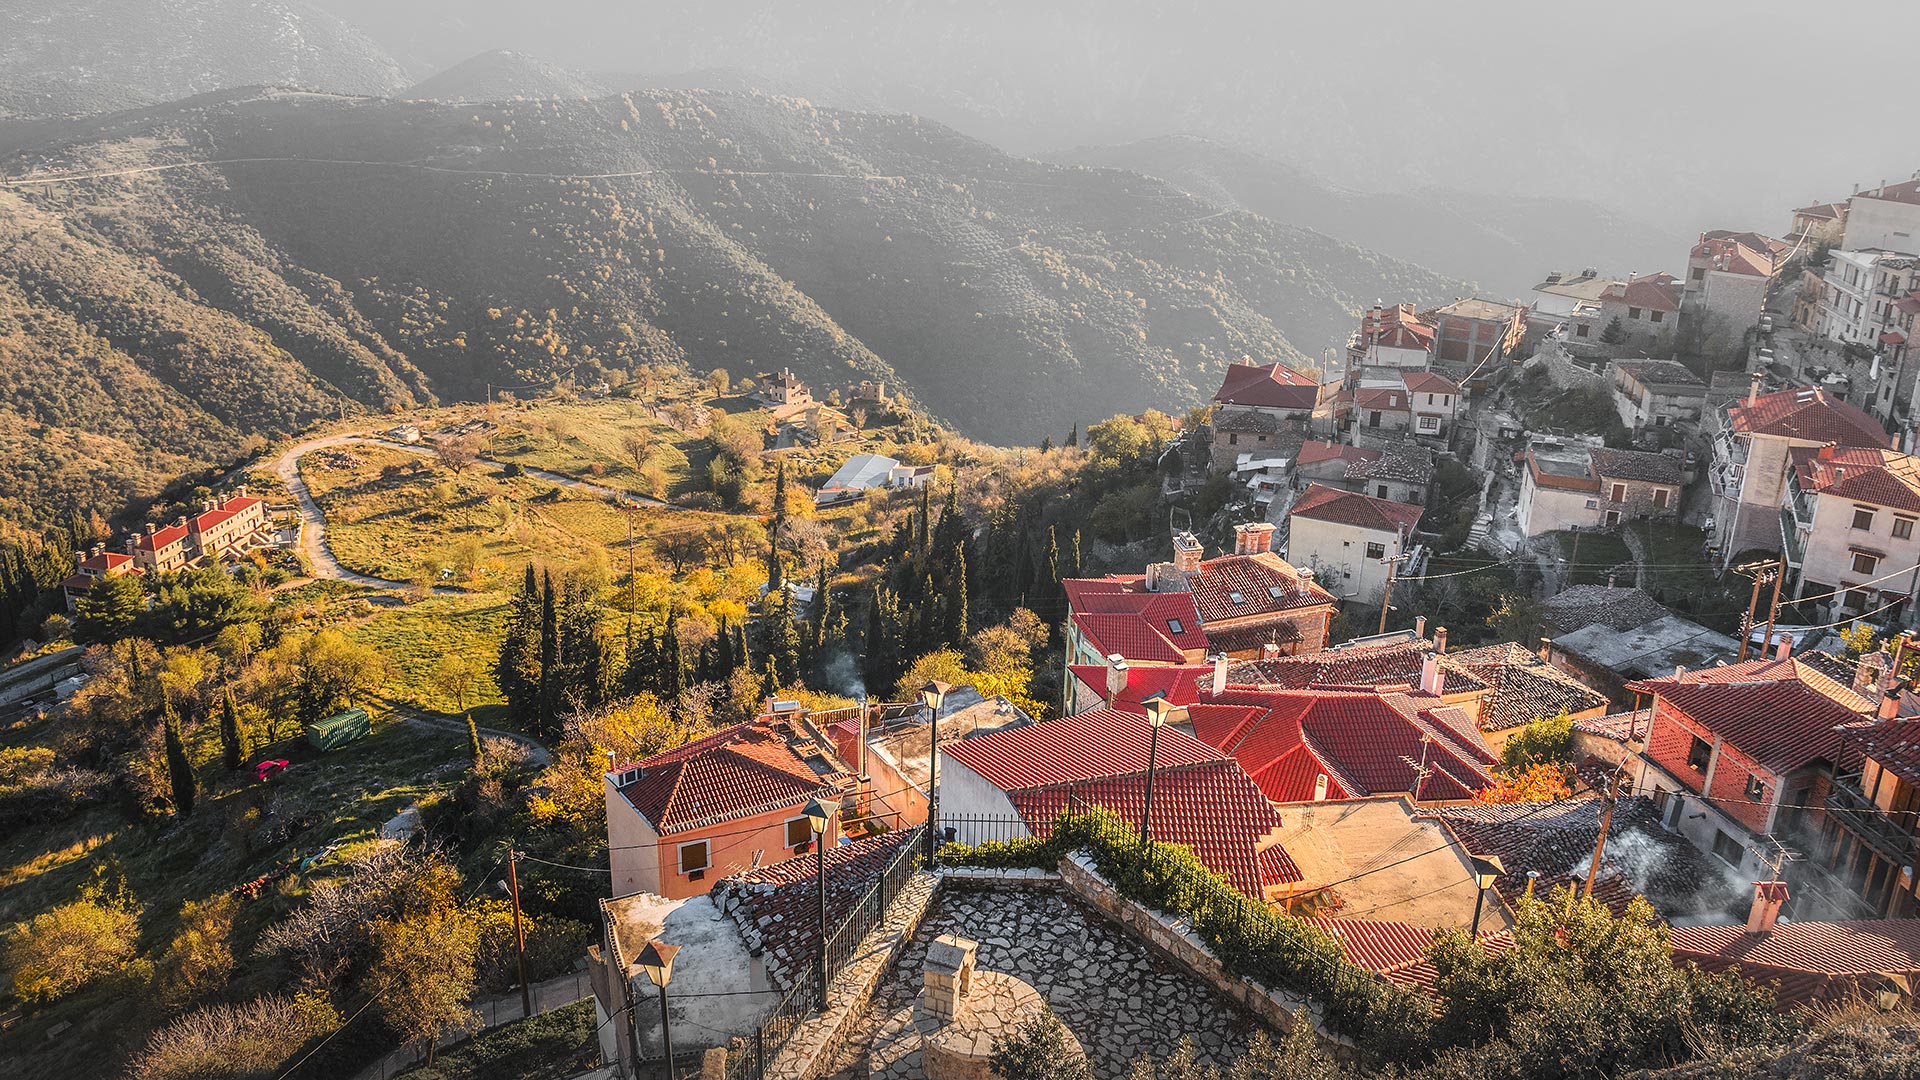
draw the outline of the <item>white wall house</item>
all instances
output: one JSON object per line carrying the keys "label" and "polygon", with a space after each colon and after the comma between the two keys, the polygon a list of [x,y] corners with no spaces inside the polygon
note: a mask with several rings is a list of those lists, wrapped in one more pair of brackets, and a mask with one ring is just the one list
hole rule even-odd
{"label": "white wall house", "polygon": [[1378,604],[1387,588],[1390,563],[1398,563],[1423,512],[1421,507],[1315,484],[1303,491],[1289,513],[1288,558],[1296,564],[1313,567],[1316,580],[1342,600],[1366,604]]}

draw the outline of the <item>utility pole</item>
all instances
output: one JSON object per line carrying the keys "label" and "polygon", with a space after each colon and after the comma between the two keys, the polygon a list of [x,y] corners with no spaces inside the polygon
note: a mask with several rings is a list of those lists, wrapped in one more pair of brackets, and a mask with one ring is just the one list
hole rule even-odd
{"label": "utility pole", "polygon": [[1736,662],[1744,662],[1747,658],[1750,646],[1751,630],[1755,628],[1758,599],[1764,580],[1764,574],[1755,573],[1749,606],[1742,624],[1742,634]]}
{"label": "utility pole", "polygon": [[1773,654],[1773,644],[1772,637],[1781,599],[1781,592],[1784,576],[1784,554],[1777,559],[1773,573],[1773,588],[1771,602],[1764,640],[1766,649],[1769,655]]}
{"label": "utility pole", "polygon": [[510,849],[508,858],[509,874],[509,887],[513,908],[517,966],[523,1004],[523,1019],[533,1016],[530,991],[526,974],[524,951],[524,932],[517,878],[517,866],[518,852]]}
{"label": "utility pole", "polygon": [[1385,634],[1392,591],[1395,579],[1396,562],[1390,557],[1386,560],[1387,568],[1387,578],[1382,600],[1377,634]]}
{"label": "utility pole", "polygon": [[1610,784],[1601,820],[1596,844],[1582,894],[1582,899],[1590,899],[1604,852],[1611,821],[1619,794],[1619,778],[1617,774],[1614,781]]}

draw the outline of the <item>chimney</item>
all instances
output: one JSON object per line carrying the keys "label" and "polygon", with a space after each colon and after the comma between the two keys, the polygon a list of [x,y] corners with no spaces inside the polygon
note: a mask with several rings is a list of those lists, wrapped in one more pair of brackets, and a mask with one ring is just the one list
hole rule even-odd
{"label": "chimney", "polygon": [[237,487],[236,492],[236,497],[243,498],[247,497],[247,488],[244,484]]}
{"label": "chimney", "polygon": [[1905,688],[1903,684],[1897,682],[1882,693],[1877,707],[1877,718],[1884,720],[1892,720],[1898,717],[1903,693]]}
{"label": "chimney", "polygon": [[1793,645],[1793,639],[1791,635],[1783,632],[1776,648],[1775,655],[1775,660],[1785,660],[1790,657]]}
{"label": "chimney", "polygon": [[1781,908],[1788,897],[1788,887],[1785,881],[1754,882],[1754,897],[1746,928],[1748,933],[1768,933],[1774,928]]}
{"label": "chimney", "polygon": [[1327,774],[1321,773],[1316,776],[1314,787],[1313,801],[1325,801],[1328,795],[1329,781]]}
{"label": "chimney", "polygon": [[1856,693],[1871,698],[1879,689],[1878,684],[1880,677],[1886,670],[1889,659],[1884,649],[1862,656],[1856,665],[1852,688]]}
{"label": "chimney", "polygon": [[1832,461],[1835,457],[1835,446],[1830,443],[1820,447],[1818,453],[1820,459],[1826,461]]}
{"label": "chimney", "polygon": [[1217,697],[1223,693],[1227,683],[1227,676],[1229,657],[1224,653],[1214,655],[1211,659],[1213,664],[1211,687],[1211,695]]}
{"label": "chimney", "polygon": [[157,532],[157,524],[153,522],[147,522],[145,525],[145,532],[149,537]]}
{"label": "chimney", "polygon": [[1750,389],[1746,404],[1749,406],[1756,404],[1759,394],[1759,390],[1762,378],[1762,373],[1756,371],[1750,375]]}
{"label": "chimney", "polygon": [[1609,572],[1606,583],[1606,586],[1609,590],[1615,588],[1616,580],[1616,574],[1612,572]]}
{"label": "chimney", "polygon": [[1120,693],[1125,690],[1128,682],[1128,664],[1120,653],[1108,655],[1107,688],[1107,704],[1111,705]]}
{"label": "chimney", "polygon": [[1415,619],[1414,632],[1415,639],[1424,639],[1425,635],[1425,627],[1426,619],[1424,615],[1417,615]]}
{"label": "chimney", "polygon": [[1194,574],[1199,572],[1202,559],[1202,546],[1196,537],[1190,532],[1182,531],[1173,538],[1175,568],[1186,574]]}
{"label": "chimney", "polygon": [[1235,527],[1236,544],[1235,553],[1241,555],[1257,554],[1271,551],[1272,538],[1275,528],[1270,522],[1244,523]]}
{"label": "chimney", "polygon": [[1446,627],[1442,626],[1436,629],[1434,636],[1434,647],[1433,651],[1435,655],[1442,656],[1446,655],[1448,631]]}
{"label": "chimney", "polygon": [[1443,695],[1445,675],[1439,664],[1437,656],[1430,654],[1423,659],[1420,680],[1420,688],[1423,692],[1439,697]]}

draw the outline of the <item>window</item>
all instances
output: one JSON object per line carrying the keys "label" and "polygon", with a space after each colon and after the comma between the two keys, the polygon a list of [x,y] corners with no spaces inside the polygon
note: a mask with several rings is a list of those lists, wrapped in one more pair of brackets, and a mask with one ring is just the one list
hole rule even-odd
{"label": "window", "polygon": [[1375,543],[1369,542],[1366,548],[1366,557],[1370,559],[1384,559],[1386,554],[1385,545],[1382,543]]}
{"label": "window", "polygon": [[1693,281],[1701,281],[1704,279],[1705,269],[1701,267],[1696,267],[1691,270],[1690,276]]}
{"label": "window", "polygon": [[1589,336],[1590,326],[1586,324],[1581,324],[1576,327],[1576,337],[1585,338]]}
{"label": "window", "polygon": [[1670,490],[1663,488],[1655,490],[1653,494],[1653,504],[1655,508],[1660,509],[1666,508],[1669,502]]}
{"label": "window", "polygon": [[1874,555],[1856,551],[1852,553],[1852,566],[1854,572],[1865,575],[1872,575],[1876,570],[1879,558]]}
{"label": "window", "polygon": [[1896,518],[1893,524],[1892,534],[1895,539],[1909,539],[1913,536],[1914,519]]}
{"label": "window", "polygon": [[679,873],[689,875],[703,871],[710,867],[709,842],[704,840],[681,844],[678,849],[679,863]]}
{"label": "window", "polygon": [[1723,830],[1716,830],[1713,846],[1713,853],[1731,866],[1739,867],[1744,853],[1744,848],[1736,839]]}
{"label": "window", "polygon": [[1688,766],[1694,770],[1704,772],[1710,762],[1712,751],[1712,745],[1705,740],[1696,736],[1692,738],[1687,760]]}
{"label": "window", "polygon": [[1871,531],[1873,527],[1874,515],[1873,509],[1855,506],[1851,527],[1855,530]]}
{"label": "window", "polygon": [[1750,800],[1757,802],[1765,801],[1767,790],[1764,780],[1759,776],[1750,774],[1747,780],[1744,791],[1746,797]]}
{"label": "window", "polygon": [[1436,416],[1426,415],[1419,416],[1419,430],[1423,432],[1438,432],[1440,425],[1440,418]]}
{"label": "window", "polygon": [[1435,395],[1429,392],[1427,395],[1429,405],[1435,404]]}
{"label": "window", "polygon": [[1615,483],[1611,485],[1610,494],[1610,501],[1618,503],[1625,502],[1627,489],[1625,484],[1619,483]]}
{"label": "window", "polygon": [[1634,320],[1639,320],[1641,316],[1641,308],[1637,307],[1630,307],[1628,314],[1629,319]]}
{"label": "window", "polygon": [[1653,323],[1659,323],[1663,322],[1665,312],[1658,310],[1654,310],[1650,312],[1650,318]]}
{"label": "window", "polygon": [[1591,510],[1598,508],[1598,500],[1594,499],[1587,499],[1585,502],[1585,508]]}
{"label": "window", "polygon": [[785,824],[785,834],[786,846],[790,848],[798,848],[809,844],[813,839],[813,835],[810,822],[805,816],[788,820]]}
{"label": "window", "polygon": [[1621,512],[1617,510],[1607,510],[1605,517],[1605,526],[1610,527],[1617,526],[1621,520]]}
{"label": "window", "polygon": [[1862,589],[1850,589],[1845,593],[1844,602],[1846,608],[1858,612],[1865,612],[1868,607],[1868,596],[1866,591]]}
{"label": "window", "polygon": [[1238,435],[1234,433],[1230,433],[1228,439],[1229,445],[1237,445]]}
{"label": "window", "polygon": [[1180,619],[1168,619],[1167,624],[1170,633],[1176,636],[1183,634],[1183,625]]}
{"label": "window", "polygon": [[1388,499],[1388,489],[1386,484],[1378,484],[1376,486],[1375,497],[1382,499]]}
{"label": "window", "polygon": [[1229,593],[1229,600],[1232,605],[1242,605],[1245,601],[1243,594],[1238,591],[1233,591]]}

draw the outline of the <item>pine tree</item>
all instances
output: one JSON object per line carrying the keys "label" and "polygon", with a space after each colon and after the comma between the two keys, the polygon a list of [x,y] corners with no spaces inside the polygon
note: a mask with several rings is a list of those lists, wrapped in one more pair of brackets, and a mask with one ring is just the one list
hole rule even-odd
{"label": "pine tree", "polygon": [[538,579],[533,566],[528,564],[520,591],[512,599],[495,673],[496,680],[508,704],[510,716],[520,725],[531,729],[538,706],[538,676],[540,656],[540,604]]}
{"label": "pine tree", "polygon": [[220,718],[220,733],[223,755],[223,767],[230,772],[237,771],[243,766],[248,750],[242,730],[237,708],[231,689],[227,689],[223,699]]}
{"label": "pine tree", "polygon": [[1072,428],[1064,446],[1071,448],[1079,446],[1079,438],[1077,422]]}
{"label": "pine tree", "polygon": [[475,722],[471,713],[467,713],[466,720],[473,768],[477,771],[483,768],[485,755],[483,745]]}
{"label": "pine tree", "polygon": [[965,642],[969,632],[968,591],[967,582],[967,563],[964,543],[956,543],[953,548],[953,560],[951,566],[950,582],[946,597],[946,616],[945,637],[947,643],[956,646]]}
{"label": "pine tree", "polygon": [[178,718],[170,701],[165,705],[165,754],[172,799],[177,816],[184,818],[192,813],[197,793],[197,781],[186,752]]}
{"label": "pine tree", "polygon": [[538,709],[533,721],[536,734],[545,735],[551,728],[552,722],[558,711],[558,694],[560,687],[558,668],[559,635],[556,598],[551,569],[544,571],[540,601],[539,646],[539,668],[537,684]]}
{"label": "pine tree", "polygon": [[661,641],[658,661],[658,696],[664,703],[677,700],[685,688],[685,676],[684,661],[677,629],[677,615],[670,612]]}
{"label": "pine tree", "polygon": [[918,516],[916,520],[915,553],[917,558],[924,559],[930,550],[931,510],[929,489],[923,485],[920,489],[920,499]]}
{"label": "pine tree", "polygon": [[1045,436],[1039,446],[1039,450],[1044,454],[1050,452],[1054,449],[1054,444],[1051,436]]}

